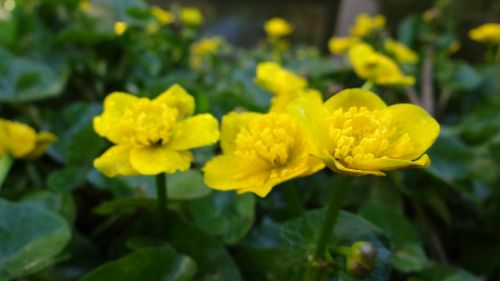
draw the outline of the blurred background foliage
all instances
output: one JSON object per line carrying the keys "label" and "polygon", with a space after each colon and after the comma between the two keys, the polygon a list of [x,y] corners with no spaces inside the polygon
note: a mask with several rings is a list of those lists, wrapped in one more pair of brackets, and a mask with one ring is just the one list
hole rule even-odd
{"label": "blurred background foliage", "polygon": [[[254,83],[256,64],[261,61],[275,60],[304,77],[327,98],[342,88],[359,87],[362,83],[345,61],[326,53],[326,41],[336,29],[337,17],[348,1],[263,1],[233,2],[227,1],[145,2],[141,0],[96,0],[86,4],[76,0],[0,0],[0,113],[2,118],[17,120],[56,134],[59,138],[44,157],[35,161],[16,161],[0,191],[0,280],[211,280],[233,281],[244,280],[300,280],[309,252],[320,227],[324,203],[336,177],[328,171],[278,187],[264,200],[249,194],[238,196],[231,192],[214,192],[205,186],[199,169],[217,150],[217,146],[195,150],[195,163],[189,172],[168,176],[169,194],[168,232],[163,235],[156,222],[153,179],[146,177],[105,178],[92,167],[92,162],[108,145],[92,130],[92,118],[102,111],[101,104],[104,96],[113,91],[123,91],[152,98],[174,83],[179,83],[195,96],[198,112],[212,112],[218,117],[234,109],[268,111],[270,95]],[[466,31],[487,21],[499,21],[500,3],[490,0],[452,0],[424,1],[380,0],[377,7],[388,17],[388,32],[421,55],[426,47],[433,47],[433,56],[436,115],[442,125],[442,134],[429,152],[434,164],[426,170],[395,172],[384,178],[364,177],[356,180],[335,231],[338,243],[348,246],[357,241],[370,241],[378,251],[376,269],[363,280],[499,280],[500,271],[500,65],[491,61],[488,47],[469,40]],[[206,22],[200,27],[185,25],[178,21],[164,26],[150,13],[149,4],[163,6],[178,16],[183,6],[199,6],[203,12]],[[261,25],[271,16],[282,16],[294,24],[295,31],[287,46],[278,48],[266,40]],[[201,38],[215,35],[225,38],[216,52],[200,55],[201,63],[193,64],[192,44]],[[377,88],[377,92],[389,103],[406,102],[405,94],[398,89]],[[286,205],[287,188],[297,188],[307,212]],[[343,258],[333,257],[343,280],[357,280],[343,270]],[[114,26],[118,20],[129,26],[122,35],[115,34]],[[449,50],[454,41],[460,41],[460,50]],[[407,71],[418,76],[421,64]]]}

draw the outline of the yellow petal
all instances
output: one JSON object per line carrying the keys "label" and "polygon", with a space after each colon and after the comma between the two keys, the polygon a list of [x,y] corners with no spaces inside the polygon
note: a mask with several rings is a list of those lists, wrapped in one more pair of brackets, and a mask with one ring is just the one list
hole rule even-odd
{"label": "yellow petal", "polygon": [[356,168],[361,170],[365,169],[374,171],[379,170],[388,171],[403,168],[421,168],[428,167],[431,162],[429,157],[426,153],[418,159],[414,161],[409,160],[395,159],[372,159],[361,161],[356,164]]}
{"label": "yellow petal", "polygon": [[134,147],[131,152],[130,157],[130,162],[133,168],[143,175],[154,175],[162,173],[174,173],[177,171],[184,171],[188,170],[193,158],[191,152],[187,151],[174,151],[165,146],[156,146],[152,147]]}
{"label": "yellow petal", "polygon": [[174,136],[167,146],[173,150],[185,150],[213,144],[217,142],[219,138],[218,120],[210,114],[200,114],[186,119],[176,124],[174,131]]}
{"label": "yellow petal", "polygon": [[127,145],[115,145],[110,148],[106,151],[99,157],[94,160],[93,164],[95,168],[105,175],[109,177],[120,176],[129,176],[138,175],[138,172],[131,166],[129,158],[132,147]]}
{"label": "yellow petal", "polygon": [[300,90],[287,92],[279,95],[274,96],[271,100],[271,107],[269,112],[280,113],[287,113],[287,109],[289,104],[294,100],[298,98],[305,97],[316,98],[322,100],[322,96],[320,92],[316,90],[312,89],[302,89]]}
{"label": "yellow petal", "polygon": [[440,132],[440,126],[436,120],[423,109],[421,107],[411,104],[397,104],[388,107],[386,110],[392,115],[392,123],[397,129],[398,135],[395,136],[396,139],[403,134],[407,133],[409,136],[414,149],[413,153],[404,156],[404,160],[413,160],[420,156],[434,143]]}
{"label": "yellow petal", "polygon": [[20,158],[25,156],[35,148],[36,138],[36,133],[34,129],[27,125],[22,123],[10,121],[8,120],[0,119],[0,151],[5,151],[12,155],[12,156],[16,158]]}
{"label": "yellow petal", "polygon": [[177,84],[174,84],[168,89],[162,93],[156,98],[154,100],[155,103],[161,103],[171,107],[177,108],[179,115],[182,119],[192,115],[194,111],[195,107],[195,101],[193,97],[181,86]]}
{"label": "yellow petal", "polygon": [[325,103],[325,107],[330,111],[334,111],[340,108],[347,109],[351,107],[365,107],[369,110],[384,109],[386,105],[382,99],[375,94],[367,90],[359,89],[346,89],[336,94],[329,99]]}
{"label": "yellow petal", "polygon": [[53,134],[49,132],[41,132],[37,135],[36,139],[35,148],[27,155],[24,157],[30,159],[34,159],[40,157],[47,149],[50,144],[54,143],[57,139],[57,137]]}
{"label": "yellow petal", "polygon": [[257,65],[256,74],[256,83],[262,87],[266,89],[272,93],[277,95],[291,91],[300,90],[306,88],[308,83],[307,80],[284,68],[280,65],[276,63],[272,62],[262,62]]}
{"label": "yellow petal", "polygon": [[97,116],[93,119],[93,126],[96,133],[103,137],[105,137],[114,143],[118,143],[122,141],[124,135],[118,130],[116,130],[116,126],[121,118],[125,110],[135,103],[140,99],[136,97],[127,93],[119,92],[113,92],[106,97],[104,101],[104,110],[101,115]]}
{"label": "yellow petal", "polygon": [[204,180],[208,187],[218,190],[246,190],[246,192],[252,191],[262,197],[271,191],[272,185],[268,182],[270,175],[270,171],[269,167],[265,162],[254,159],[250,165],[248,159],[242,159],[233,155],[223,155],[221,156],[217,156],[208,161],[203,168],[204,174]]}
{"label": "yellow petal", "polygon": [[243,128],[253,120],[258,117],[262,116],[262,114],[253,112],[231,112],[223,117],[222,121],[221,132],[221,146],[223,153],[229,153],[233,151],[235,147],[235,143],[236,137],[242,128]]}
{"label": "yellow petal", "polygon": [[333,158],[329,158],[323,160],[328,167],[334,171],[338,173],[345,174],[353,176],[359,176],[370,175],[381,176],[385,176],[385,173],[381,171],[373,170],[368,170],[349,168],[344,165],[339,161],[338,161]]}
{"label": "yellow petal", "polygon": [[320,157],[328,154],[327,151],[331,146],[331,142],[329,139],[327,132],[329,131],[329,127],[326,121],[328,114],[325,107],[324,107],[320,98],[312,96],[300,98],[293,101],[288,107],[288,111],[298,124],[304,133],[310,146],[311,152],[312,154]]}

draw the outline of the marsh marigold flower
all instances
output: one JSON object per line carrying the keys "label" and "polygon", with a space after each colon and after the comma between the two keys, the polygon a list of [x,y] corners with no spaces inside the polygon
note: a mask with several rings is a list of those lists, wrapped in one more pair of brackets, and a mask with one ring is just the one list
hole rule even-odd
{"label": "marsh marigold flower", "polygon": [[361,14],[356,17],[355,24],[350,31],[351,35],[358,37],[362,37],[366,36],[374,31],[382,29],[385,25],[386,20],[383,15],[377,15],[372,17],[367,14]]}
{"label": "marsh marigold flower", "polygon": [[349,49],[351,47],[359,43],[360,39],[357,37],[332,37],[328,42],[328,46],[331,53],[334,54],[342,54],[346,53]]}
{"label": "marsh marigold flower", "polygon": [[395,41],[391,39],[387,39],[384,43],[384,46],[387,51],[388,52],[400,63],[408,63],[412,64],[417,63],[419,59],[417,54],[412,50],[403,44],[399,42]]}
{"label": "marsh marigold flower", "polygon": [[288,105],[290,102],[297,98],[307,96],[313,96],[321,98],[321,93],[316,90],[307,88],[307,80],[273,62],[264,62],[258,64],[256,74],[256,83],[273,94],[274,95],[271,101],[271,105],[270,112],[282,113],[286,113]]}
{"label": "marsh marigold flower", "polygon": [[500,44],[500,23],[486,23],[476,28],[471,30],[469,33],[469,37],[473,40],[480,42],[485,42],[489,43]]}
{"label": "marsh marigold flower", "polygon": [[190,7],[185,7],[181,9],[181,21],[186,25],[195,27],[200,26],[203,22],[203,15],[199,9],[198,8]]}
{"label": "marsh marigold flower", "polygon": [[264,27],[264,29],[269,38],[276,39],[284,37],[292,33],[293,32],[293,28],[287,21],[282,18],[275,17],[265,22]]}
{"label": "marsh marigold flower", "polygon": [[289,107],[289,111],[304,132],[310,144],[311,153],[321,159],[331,169],[336,172],[355,176],[368,175],[385,175],[385,171],[411,167],[427,167],[430,163],[430,159],[425,152],[433,144],[439,133],[440,126],[424,109],[412,104],[399,104],[388,106],[375,94],[369,91],[360,89],[348,89],[338,93],[324,103],[317,99],[296,99]]}
{"label": "marsh marigold flower", "polygon": [[94,167],[109,177],[120,175],[154,175],[162,173],[172,173],[189,169],[193,157],[189,149],[200,147],[216,143],[219,137],[218,122],[211,114],[201,114],[193,116],[195,101],[180,85],[174,85],[154,99],[140,98],[126,93],[118,92],[112,93],[105,98],[103,113],[93,119],[94,130],[101,136],[115,144],[94,161]]}
{"label": "marsh marigold flower", "polygon": [[116,21],[114,25],[114,31],[117,36],[120,36],[124,34],[128,27],[127,23],[126,23],[122,21]]}
{"label": "marsh marigold flower", "polygon": [[235,190],[239,193],[252,192],[262,197],[266,196],[274,186],[291,179],[310,175],[323,168],[324,164],[317,158],[310,154],[305,136],[291,117],[285,114],[270,113],[266,114],[252,113],[239,113],[233,112],[223,117],[221,132],[221,145],[223,154],[215,157],[206,164],[203,169],[205,173],[204,180],[209,187],[219,190]]}
{"label": "marsh marigold flower", "polygon": [[37,133],[34,129],[27,125],[22,123],[1,119],[0,120],[0,156],[7,153],[15,158],[23,158],[30,159],[37,158],[42,155],[50,144],[56,141],[56,136],[48,132],[43,132]]}
{"label": "marsh marigold flower", "polygon": [[385,85],[412,85],[415,81],[414,77],[404,75],[397,64],[390,58],[382,54],[377,52],[370,46],[364,43],[360,43],[350,48],[348,56],[355,71],[358,76],[364,79],[369,80],[376,84]]}
{"label": "marsh marigold flower", "polygon": [[191,45],[191,57],[190,62],[191,66],[195,69],[200,69],[204,57],[211,54],[215,54],[219,49],[223,42],[223,38],[219,37],[210,37],[208,38],[204,38],[196,42]]}
{"label": "marsh marigold flower", "polygon": [[160,7],[156,6],[151,6],[150,9],[151,14],[153,15],[160,24],[165,25],[171,24],[175,20],[175,16],[169,11]]}

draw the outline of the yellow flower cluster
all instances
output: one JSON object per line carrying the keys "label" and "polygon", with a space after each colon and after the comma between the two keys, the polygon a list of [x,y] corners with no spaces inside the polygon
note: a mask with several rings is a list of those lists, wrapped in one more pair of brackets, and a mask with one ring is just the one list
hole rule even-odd
{"label": "yellow flower cluster", "polygon": [[321,98],[321,93],[316,90],[307,88],[308,83],[305,79],[282,67],[278,64],[273,62],[263,62],[258,64],[256,72],[256,83],[273,94],[274,95],[271,101],[271,105],[270,112],[286,112],[288,104],[293,100],[299,97],[306,96],[315,96]]}
{"label": "yellow flower cluster", "polygon": [[409,167],[427,167],[430,163],[430,159],[425,153],[438,136],[440,129],[439,125],[424,109],[412,104],[400,104],[388,106],[376,95],[369,91],[358,89],[349,89],[338,93],[324,103],[319,99],[303,98],[295,100],[289,107],[290,114],[297,120],[307,138],[311,148],[311,153],[321,159],[331,169],[337,172],[356,176],[365,175],[385,175],[385,171]]}
{"label": "yellow flower cluster", "polygon": [[114,25],[114,31],[117,36],[120,36],[124,34],[128,27],[127,23],[123,21],[116,21]]}
{"label": "yellow flower cluster", "polygon": [[293,27],[285,20],[281,18],[275,17],[265,22],[264,27],[264,29],[269,38],[274,39],[278,39],[286,36],[292,33],[293,31]]}
{"label": "yellow flower cluster", "polygon": [[331,53],[334,54],[342,54],[346,53],[349,49],[351,47],[361,42],[361,40],[357,37],[332,37],[328,42],[328,46]]}
{"label": "yellow flower cluster", "polygon": [[496,44],[500,44],[500,23],[486,23],[476,28],[471,30],[469,33],[469,37],[473,40],[480,42],[484,42]]}
{"label": "yellow flower cluster", "polygon": [[218,122],[211,114],[201,114],[193,116],[195,104],[194,99],[180,85],[174,85],[154,99],[140,98],[126,93],[116,92],[107,96],[104,102],[104,112],[93,120],[94,130],[100,135],[115,144],[94,161],[94,166],[107,176],[111,177],[119,175],[155,175],[161,173],[172,173],[189,169],[193,157],[189,149],[217,143],[219,137]]}
{"label": "yellow flower cluster", "polygon": [[207,37],[209,38],[204,38],[196,42],[191,45],[191,55],[190,62],[191,66],[195,69],[199,69],[203,62],[203,58],[209,54],[213,54],[217,52],[224,41],[222,37]]}
{"label": "yellow flower cluster", "polygon": [[376,84],[385,85],[412,85],[415,81],[414,77],[404,75],[396,63],[388,57],[375,51],[370,45],[364,43],[360,43],[350,48],[348,56],[357,75],[362,78],[371,81]]}
{"label": "yellow flower cluster", "polygon": [[22,123],[1,119],[0,120],[0,156],[8,154],[15,158],[22,158],[31,159],[40,157],[46,150],[50,144],[56,141],[56,136],[48,132],[43,132],[37,133],[34,129],[27,125]]}
{"label": "yellow flower cluster", "polygon": [[174,22],[175,18],[174,14],[169,11],[157,6],[151,6],[150,9],[150,11],[154,18],[162,25],[166,25],[170,24]]}
{"label": "yellow flower cluster", "polygon": [[372,17],[367,14],[361,14],[356,17],[355,24],[350,30],[351,35],[358,37],[363,37],[368,35],[373,32],[384,28],[386,20],[383,15],[377,15]]}

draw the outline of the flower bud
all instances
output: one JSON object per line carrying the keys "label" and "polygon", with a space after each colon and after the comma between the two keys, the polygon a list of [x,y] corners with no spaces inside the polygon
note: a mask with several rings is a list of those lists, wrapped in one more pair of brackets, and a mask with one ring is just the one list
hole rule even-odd
{"label": "flower bud", "polygon": [[376,248],[372,244],[364,241],[360,241],[355,243],[351,246],[351,250],[350,254],[346,257],[346,268],[348,273],[352,276],[357,278],[361,278],[365,277],[371,273],[375,267],[377,256]]}

